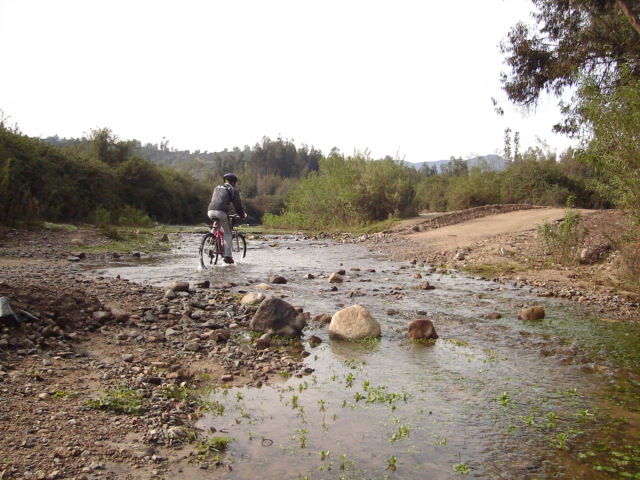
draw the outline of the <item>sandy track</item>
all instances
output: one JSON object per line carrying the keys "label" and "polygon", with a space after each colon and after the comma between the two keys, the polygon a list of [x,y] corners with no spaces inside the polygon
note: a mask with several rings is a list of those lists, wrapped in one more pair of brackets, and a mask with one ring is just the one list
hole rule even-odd
{"label": "sandy track", "polygon": [[[522,210],[501,214],[472,219],[461,223],[422,232],[411,233],[404,238],[408,240],[418,243],[423,247],[428,247],[435,250],[448,250],[487,240],[491,242],[491,238],[507,234],[514,234],[527,231],[536,230],[537,225],[547,222],[553,222],[564,218],[565,208],[545,208],[541,209]],[[588,210],[582,210],[583,216],[592,213]]]}

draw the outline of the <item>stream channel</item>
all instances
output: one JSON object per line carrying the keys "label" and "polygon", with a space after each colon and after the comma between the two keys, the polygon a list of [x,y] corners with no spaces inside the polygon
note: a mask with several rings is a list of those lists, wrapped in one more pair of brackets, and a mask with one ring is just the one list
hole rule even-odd
{"label": "stream channel", "polygon": [[[250,292],[276,273],[289,281],[264,293],[281,297],[311,314],[332,313],[356,303],[366,308],[382,326],[382,339],[360,343],[330,340],[327,326],[308,322],[302,342],[309,355],[303,361],[314,371],[306,376],[285,378],[272,386],[214,389],[208,399],[224,407],[222,415],[207,415],[198,421],[197,427],[233,438],[227,449],[233,469],[224,478],[237,479],[436,479],[457,478],[528,479],[559,478],[638,478],[638,385],[633,378],[638,365],[612,365],[605,354],[618,348],[638,348],[638,329],[616,332],[616,322],[605,322],[569,300],[540,297],[535,289],[495,283],[454,272],[439,271],[425,265],[393,262],[361,245],[291,236],[250,238],[247,256],[236,263],[199,270],[197,256],[199,235],[181,235],[172,254],[144,263],[110,265],[96,273],[164,287],[175,280],[238,284],[231,291]],[[406,324],[415,317],[432,319],[440,339],[422,344],[408,341]],[[542,320],[528,323],[517,319],[518,310],[535,304],[544,307],[547,316]],[[327,276],[340,268],[347,270],[345,281],[333,290]],[[323,339],[316,347],[307,342],[312,334]],[[414,288],[427,282],[435,288],[428,291]],[[500,319],[486,319],[491,311],[501,313]]]}

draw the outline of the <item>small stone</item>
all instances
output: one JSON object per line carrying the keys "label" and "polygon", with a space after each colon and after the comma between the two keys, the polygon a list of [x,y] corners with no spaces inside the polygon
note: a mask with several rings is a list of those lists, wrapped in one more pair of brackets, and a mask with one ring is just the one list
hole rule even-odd
{"label": "small stone", "polygon": [[189,282],[183,281],[174,281],[168,288],[173,291],[176,292],[188,292],[189,290]]}
{"label": "small stone", "polygon": [[328,281],[331,283],[342,283],[344,279],[342,275],[337,272],[333,272],[329,277]]}
{"label": "small stone", "polygon": [[167,429],[167,437],[171,439],[179,439],[186,438],[189,434],[188,430],[185,427],[181,426],[175,426]]}

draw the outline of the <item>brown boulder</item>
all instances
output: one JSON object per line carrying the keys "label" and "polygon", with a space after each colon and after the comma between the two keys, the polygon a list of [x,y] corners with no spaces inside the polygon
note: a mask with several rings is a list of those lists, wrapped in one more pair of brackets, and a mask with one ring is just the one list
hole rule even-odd
{"label": "brown boulder", "polygon": [[545,318],[545,310],[541,307],[536,306],[532,307],[528,307],[521,310],[518,314],[518,319],[523,320],[537,320]]}
{"label": "brown boulder", "polygon": [[318,323],[327,324],[331,322],[331,315],[325,314],[318,314],[313,317],[312,321]]}
{"label": "brown boulder", "polygon": [[437,339],[438,337],[433,324],[431,320],[425,319],[415,319],[408,324],[408,335],[409,339],[413,340],[428,339]]}

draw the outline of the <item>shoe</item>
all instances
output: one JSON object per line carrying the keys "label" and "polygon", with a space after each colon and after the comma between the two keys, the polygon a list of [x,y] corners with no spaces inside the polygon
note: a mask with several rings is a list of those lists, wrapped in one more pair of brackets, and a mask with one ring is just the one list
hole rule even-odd
{"label": "shoe", "polygon": [[231,264],[235,263],[232,257],[224,257],[223,261],[225,262],[223,263]]}

